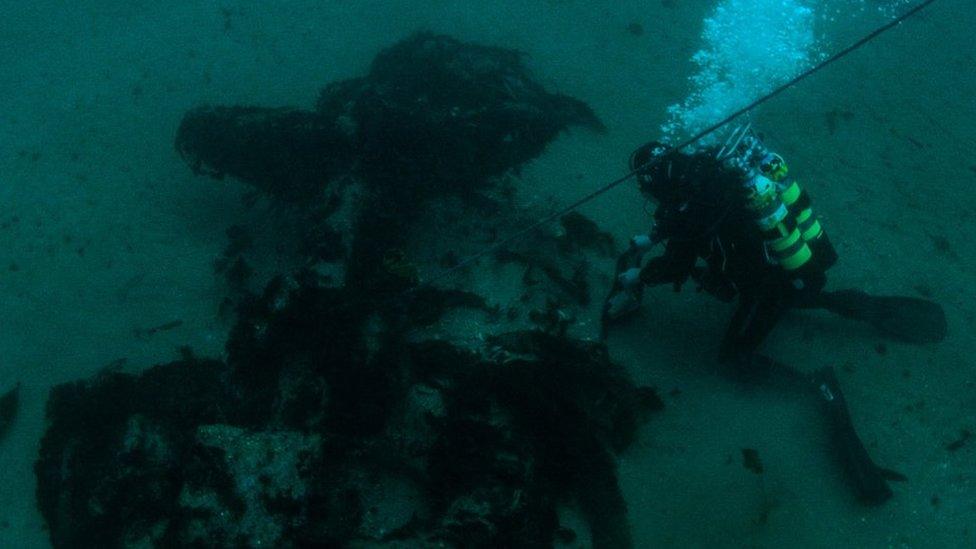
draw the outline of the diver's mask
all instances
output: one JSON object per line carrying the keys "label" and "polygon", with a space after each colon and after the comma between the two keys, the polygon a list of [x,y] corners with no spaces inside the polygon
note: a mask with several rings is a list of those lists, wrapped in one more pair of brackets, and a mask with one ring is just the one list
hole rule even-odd
{"label": "diver's mask", "polygon": [[[661,189],[671,185],[674,169],[674,157],[661,159],[670,150],[665,144],[658,142],[652,142],[642,146],[633,152],[630,159],[630,169],[636,172],[636,176],[641,192],[649,198],[659,201]],[[644,167],[658,159],[661,160],[645,168]]]}

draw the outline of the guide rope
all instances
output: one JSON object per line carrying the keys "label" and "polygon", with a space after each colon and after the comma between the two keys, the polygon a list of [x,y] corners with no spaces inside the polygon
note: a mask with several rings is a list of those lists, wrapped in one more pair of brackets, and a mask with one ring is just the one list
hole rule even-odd
{"label": "guide rope", "polygon": [[885,24],[818,64],[703,130],[676,145],[666,147],[663,152],[628,173],[581,197],[557,211],[543,217],[530,225],[487,247],[463,259],[453,266],[445,269],[423,282],[420,286],[427,286],[444,279],[469,266],[484,257],[497,252],[514,242],[521,240],[540,228],[586,204],[662,161],[668,154],[694,144],[725,126],[731,122],[837,61],[847,56],[889,30],[933,4],[937,0],[924,0],[896,18]]}

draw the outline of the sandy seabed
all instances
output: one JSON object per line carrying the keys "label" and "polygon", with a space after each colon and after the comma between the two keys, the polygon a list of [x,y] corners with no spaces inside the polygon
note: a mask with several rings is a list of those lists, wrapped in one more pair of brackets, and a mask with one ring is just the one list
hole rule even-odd
{"label": "sandy seabed", "polygon": [[[131,371],[175,358],[182,344],[202,355],[220,355],[228,325],[215,314],[223,291],[212,270],[227,227],[258,214],[243,207],[241,185],[193,177],[171,143],[182,113],[200,103],[310,106],[324,83],[363,74],[376,52],[417,30],[428,29],[472,41],[519,49],[545,86],[589,102],[609,128],[605,135],[576,132],[565,135],[523,173],[518,191],[525,200],[563,203],[622,174],[630,149],[656,135],[668,105],[684,97],[706,2],[460,1],[280,1],[271,9],[236,1],[22,2],[0,0],[0,312],[0,390],[23,382],[20,416],[0,448],[0,547],[46,547],[49,542],[34,500],[33,464],[44,425],[44,404],[51,385],[87,377],[122,357]],[[817,314],[792,314],[767,345],[767,352],[804,370],[836,365],[862,436],[878,462],[907,474],[909,483],[895,485],[896,497],[876,510],[855,504],[831,457],[815,406],[760,387],[737,386],[716,374],[715,348],[731,309],[691,290],[647,292],[640,318],[614,332],[608,342],[615,359],[628,366],[638,382],[660,386],[669,407],[646,426],[638,445],[621,458],[620,474],[638,547],[970,547],[976,544],[976,443],[950,453],[945,446],[976,425],[976,373],[971,356],[976,345],[976,248],[967,230],[976,218],[976,103],[976,63],[970,35],[976,12],[959,0],[947,0],[763,108],[756,121],[808,188],[842,259],[831,273],[831,287],[858,287],[874,293],[928,295],[944,305],[951,336],[939,346],[919,348],[884,341],[865,327]],[[625,185],[583,209],[621,239],[647,229],[642,199],[633,187]],[[866,16],[826,29],[837,45],[847,43],[879,21]],[[761,478],[740,467],[739,450],[757,448],[767,469]],[[143,338],[140,330],[179,319],[181,327]],[[269,252],[258,272],[271,273],[282,260]]]}

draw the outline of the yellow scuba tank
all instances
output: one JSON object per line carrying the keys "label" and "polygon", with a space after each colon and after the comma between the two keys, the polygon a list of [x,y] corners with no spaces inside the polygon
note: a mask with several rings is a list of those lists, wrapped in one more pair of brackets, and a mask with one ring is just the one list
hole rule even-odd
{"label": "yellow scuba tank", "polygon": [[836,262],[837,255],[812,207],[812,202],[808,194],[799,184],[796,180],[791,180],[787,178],[789,170],[787,164],[780,155],[773,153],[765,153],[759,164],[759,171],[764,176],[776,184],[779,198],[794,221],[802,239],[807,243],[816,258],[821,269],[826,270]]}
{"label": "yellow scuba tank", "polygon": [[813,255],[812,251],[803,237],[795,219],[783,199],[776,183],[761,173],[753,171],[745,180],[744,187],[748,208],[753,212],[755,221],[761,230],[769,259],[787,271],[795,271],[810,261]]}
{"label": "yellow scuba tank", "polygon": [[753,213],[755,222],[762,232],[766,254],[769,261],[778,265],[797,279],[809,278],[815,272],[821,273],[817,278],[822,279],[822,273],[835,263],[837,255],[817,217],[813,213],[810,197],[795,180],[788,179],[788,167],[782,157],[766,149],[760,138],[752,132],[750,123],[734,128],[716,156],[723,163],[746,174],[743,181],[743,187],[747,208]]}

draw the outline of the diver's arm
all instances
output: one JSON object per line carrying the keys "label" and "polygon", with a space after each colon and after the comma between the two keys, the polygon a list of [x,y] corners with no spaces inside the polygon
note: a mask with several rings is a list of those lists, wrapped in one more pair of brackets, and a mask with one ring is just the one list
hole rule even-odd
{"label": "diver's arm", "polygon": [[694,241],[681,241],[669,240],[666,245],[664,254],[650,259],[640,273],[640,280],[644,285],[653,286],[669,283],[673,284],[676,291],[680,290],[681,286],[692,274],[698,257],[698,250]]}

